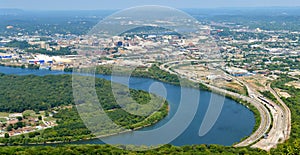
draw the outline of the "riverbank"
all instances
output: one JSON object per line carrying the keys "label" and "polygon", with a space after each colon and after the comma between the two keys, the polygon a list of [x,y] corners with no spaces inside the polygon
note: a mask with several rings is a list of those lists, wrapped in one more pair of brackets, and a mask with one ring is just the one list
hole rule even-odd
{"label": "riverbank", "polygon": [[[252,131],[252,134],[256,132],[258,129],[261,123],[261,117],[259,112],[255,106],[246,101],[229,94],[228,93],[224,94],[223,92],[214,90],[210,87],[206,86],[209,84],[198,82],[200,83],[196,83],[190,80],[183,78],[160,69],[155,63],[150,69],[148,67],[147,71],[143,71],[145,70],[144,68],[140,69],[138,68],[134,70],[130,76],[131,77],[138,77],[155,79],[156,80],[174,85],[184,87],[188,87],[202,90],[216,93],[217,94],[222,95],[239,103],[246,107],[251,111],[253,112],[255,119],[255,123],[254,127]],[[112,73],[112,66],[97,66],[96,69],[96,73],[99,74],[111,75]],[[128,72],[122,68],[119,71],[117,67],[116,69],[116,73],[115,71],[114,74],[122,76],[127,75],[128,77]],[[241,140],[241,141],[249,137],[251,135],[244,137]]]}
{"label": "riverbank", "polygon": [[[180,140],[179,144],[174,145],[198,144],[213,144],[215,143],[223,145],[230,145],[240,140],[243,137],[238,136],[238,139],[234,138],[242,132],[242,135],[246,135],[250,134],[251,130],[250,131],[246,130],[236,132],[228,134],[228,130],[221,131],[215,130],[219,127],[223,127],[229,124],[218,123],[214,125],[216,127],[211,133],[206,136],[208,141],[202,141],[200,137],[200,140],[196,134],[194,138],[183,137],[187,140]],[[250,118],[254,120],[253,114],[254,113],[250,114],[251,112],[242,106],[234,105],[234,109],[236,108],[245,112],[240,113],[238,117],[233,117],[228,120],[231,115],[235,115],[234,111],[218,118],[224,122],[240,122],[238,123],[232,124],[232,130],[239,130],[243,126],[247,126],[247,129],[252,129],[252,124],[244,123]],[[174,104],[171,105],[171,113],[175,114],[176,110],[176,105],[179,105],[180,97],[181,89],[186,89],[186,88],[173,85],[166,84],[162,83],[167,87],[165,88],[173,93],[168,95],[167,100]],[[31,74],[38,75],[48,75],[53,73],[54,75],[61,74],[71,74],[67,73],[58,72],[33,70],[19,69],[11,69],[7,68],[2,71],[4,71],[13,74],[27,75]],[[141,90],[148,91],[149,86],[154,82],[157,82],[157,80],[152,80],[149,78],[133,78],[132,81],[134,84],[134,86],[130,85],[129,87],[137,90]],[[201,122],[201,115],[205,112],[205,109],[201,108],[198,113],[200,113],[196,116],[197,120],[199,118],[200,120],[196,121],[190,125],[194,127],[191,129],[196,129],[199,127],[196,122]],[[150,127],[150,130],[156,129],[156,128],[161,126],[168,122],[172,117],[174,115],[170,115],[167,119],[157,123],[153,125],[154,127]],[[205,98],[209,99],[210,93],[205,91],[200,94],[204,95],[202,99],[204,101],[201,105],[210,103],[205,100]],[[110,138],[116,139],[120,138],[120,141],[125,136],[135,135],[135,133],[133,132],[129,134],[122,134],[119,136],[113,136]],[[100,75],[96,74],[98,78],[110,80],[111,76]],[[221,141],[211,137],[217,136],[215,135],[223,136],[225,141],[221,140]],[[78,144],[86,144],[90,143],[92,144],[96,144],[100,141],[94,141],[96,142],[91,142],[75,143]],[[225,104],[224,110],[230,110],[227,108],[233,106],[230,104]],[[237,118],[243,118],[244,114],[248,116],[241,122]],[[185,107],[189,105],[189,100],[182,103],[187,105]],[[177,93],[174,94],[174,90],[178,90]],[[225,102],[230,102],[234,100],[228,100]],[[78,140],[82,140],[78,136]],[[244,125],[241,126],[239,125],[240,123]],[[187,131],[191,133],[190,129]],[[70,140],[68,139],[65,141],[67,142]],[[227,135],[224,138],[224,134]],[[56,77],[55,75],[51,77]],[[231,103],[236,104],[235,102]],[[187,111],[186,112],[190,111],[191,109]]]}
{"label": "riverbank", "polygon": [[[0,78],[2,82],[0,93],[5,92],[7,98],[1,98],[2,106],[6,107],[9,110],[16,112],[20,112],[24,109],[40,109],[38,108],[44,109],[48,107],[56,106],[56,104],[63,104],[75,101],[70,94],[72,94],[72,81],[71,75],[60,75],[36,76],[32,75],[22,76],[9,75],[1,74]],[[35,144],[56,143],[68,142],[94,138],[88,134],[89,129],[82,129],[87,127],[85,127],[77,112],[75,107],[68,109],[62,109],[52,114],[58,119],[58,125],[57,127],[41,131],[35,131],[33,135],[28,134],[24,134],[7,138],[2,138],[1,140],[2,144]],[[118,123],[126,124],[126,132],[133,131],[155,124],[166,117],[169,111],[167,102],[165,102],[161,108],[147,117],[145,116],[139,116],[131,115],[123,111],[115,104],[116,111],[110,111],[108,110],[113,103],[114,99],[107,97],[112,95],[109,88],[110,82],[104,79],[99,78],[97,81],[98,85],[102,85],[102,87],[97,89],[99,93],[102,92],[99,96],[103,96],[102,100],[107,100],[101,105],[107,108],[107,113],[113,118],[110,118]],[[140,91],[131,89],[134,98],[142,98],[147,97],[148,93],[144,91]],[[112,134],[100,135],[103,137],[119,134],[121,132],[116,132]],[[144,105],[148,103],[146,99],[145,101],[138,100],[137,102]],[[18,98],[13,101],[10,99],[14,96],[18,96]],[[54,98],[48,98],[49,93],[55,96]],[[21,102],[24,102],[28,104],[18,104]],[[26,87],[31,87],[29,92]],[[118,84],[120,88],[125,86]],[[52,138],[51,137],[51,133],[55,133]],[[63,99],[56,97],[60,95]],[[77,134],[72,137],[72,133]],[[152,96],[158,99],[158,96]],[[40,136],[45,134],[45,137]],[[65,137],[59,135],[66,135]],[[56,103],[57,100],[60,103]],[[13,107],[5,106],[9,105]],[[19,105],[17,107],[13,105]],[[150,96],[147,98],[151,99]],[[128,119],[123,120],[124,118]]]}
{"label": "riverbank", "polygon": [[[58,145],[67,144],[71,144],[75,142],[82,141],[98,140],[100,138],[106,138],[108,137],[117,135],[122,134],[128,133],[139,130],[146,127],[149,127],[162,120],[155,120],[149,124],[146,124],[142,126],[138,125],[144,123],[142,122],[136,124],[137,127],[133,129],[129,129],[124,131],[108,134],[97,136],[93,136],[89,138],[88,137],[83,139],[75,140],[71,140],[73,139],[66,141],[55,141],[53,142],[49,141],[38,143],[40,142],[35,142],[23,144],[9,144],[0,143],[0,146],[16,146],[39,145],[52,145],[56,144]],[[154,113],[150,115],[150,116],[145,119],[145,121],[150,120],[154,117],[154,115],[158,114],[158,112],[154,112]],[[169,112],[169,108],[166,109],[167,113]],[[14,137],[21,136],[19,135],[18,135]],[[164,115],[163,119],[165,117]],[[25,134],[26,135],[29,133]],[[164,107],[163,109],[165,109]],[[36,130],[35,132],[37,132]]]}

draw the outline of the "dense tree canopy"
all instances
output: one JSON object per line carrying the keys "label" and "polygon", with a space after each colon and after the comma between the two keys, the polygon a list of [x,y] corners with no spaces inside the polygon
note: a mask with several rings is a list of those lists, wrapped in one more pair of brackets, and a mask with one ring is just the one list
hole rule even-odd
{"label": "dense tree canopy", "polygon": [[[0,88],[0,111],[5,112],[22,112],[25,110],[33,110],[37,111],[44,110],[48,110],[54,107],[69,105],[75,105],[73,97],[71,75],[52,75],[40,77],[32,75],[24,76],[8,75],[0,74],[0,79],[1,83]],[[164,118],[168,114],[166,101],[158,110],[154,110],[155,108],[152,104],[148,104],[151,98],[155,101],[160,101],[161,99],[143,91],[130,89],[130,95],[122,98],[126,102],[128,97],[137,101],[137,103],[145,106],[152,114],[142,116],[131,114],[121,108],[121,107],[116,101],[112,92],[111,83],[103,79],[96,79],[95,81],[96,91],[100,104],[110,118],[117,124],[127,129],[133,129],[150,125]],[[91,132],[86,128],[75,107],[68,109],[62,109],[53,116],[57,119],[58,126],[48,129],[44,131],[36,132],[24,137],[17,136],[9,139],[0,139],[0,142],[8,144],[15,144],[40,143],[52,141],[66,141],[84,139],[92,137]],[[103,121],[101,125],[107,126],[108,128],[100,132],[99,135],[103,135],[116,133],[118,130],[114,128],[109,128],[109,123]],[[88,113],[92,119],[93,114],[98,113],[97,109]],[[122,90],[126,87],[118,84],[117,84],[118,89]],[[86,98],[84,102],[88,102],[90,98]],[[19,128],[23,124],[17,124]]]}
{"label": "dense tree canopy", "polygon": [[5,112],[22,112],[26,110],[35,110],[37,111],[42,110],[46,110],[52,107],[63,105],[68,105],[73,103],[72,88],[71,77],[66,75],[58,76],[50,76],[40,77],[32,75],[27,76],[23,76],[9,75],[0,74],[0,79],[1,83],[0,88],[0,111]]}
{"label": "dense tree canopy", "polygon": [[48,146],[26,147],[4,147],[0,148],[0,154],[23,154],[27,155],[36,154],[49,154],[53,155],[62,154],[72,154],[76,155],[89,154],[131,154],[129,155],[136,154],[140,155],[143,154],[155,155],[176,154],[193,154],[206,155],[217,154],[221,155],[225,154],[228,155],[232,155],[241,154],[239,155],[247,154],[256,155],[267,154],[266,152],[261,150],[255,149],[239,148],[235,148],[216,145],[198,145],[184,146],[180,147],[169,145],[162,146],[161,148],[144,151],[132,151],[120,149],[114,146],[106,145],[67,145],[63,146],[53,147]]}

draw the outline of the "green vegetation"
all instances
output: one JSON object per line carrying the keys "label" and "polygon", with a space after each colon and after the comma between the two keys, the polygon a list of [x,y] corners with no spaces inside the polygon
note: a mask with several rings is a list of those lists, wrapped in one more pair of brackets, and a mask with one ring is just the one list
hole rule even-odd
{"label": "green vegetation", "polygon": [[26,41],[20,41],[14,40],[10,42],[5,45],[7,47],[12,47],[22,49],[26,49],[33,46],[29,45]]}
{"label": "green vegetation", "polygon": [[[180,77],[174,74],[169,74],[171,73],[161,70],[158,66],[158,64],[154,64],[149,68],[137,68],[132,72],[130,76],[132,77],[136,77],[149,78],[153,79],[167,83],[175,85],[179,85],[187,87],[194,87],[207,90],[207,87],[203,85],[199,84],[201,85],[192,82],[187,79],[180,78]],[[96,71],[97,74],[102,74],[111,75],[112,73],[112,66],[97,66]],[[130,68],[122,67],[116,67],[114,71],[115,71],[114,74],[119,75],[128,75],[130,70]]]}
{"label": "green vegetation", "polygon": [[[148,78],[156,79],[157,80],[175,85],[180,85],[180,82],[177,75],[171,74],[168,72],[162,70],[156,65],[154,65],[146,71],[144,68],[138,68],[133,71],[131,75],[132,76]],[[253,129],[253,132],[257,130],[260,124],[261,120],[259,112],[254,106],[240,99],[230,96],[225,96],[227,97],[234,100],[239,103],[243,104],[243,105],[248,107],[254,114],[255,118],[255,125]],[[111,69],[112,71],[112,66],[98,66],[96,72],[99,74],[112,74]],[[186,79],[183,79],[183,84],[187,86],[192,86],[192,87],[196,86],[195,84],[191,82]],[[200,89],[209,91],[210,89],[205,85],[199,82],[198,87]],[[122,75],[128,73],[126,70],[118,70],[121,76]],[[244,95],[249,95],[245,86],[243,88],[245,92]],[[234,92],[236,92],[236,90],[230,89]],[[121,68],[124,69],[124,67]],[[243,138],[244,139],[248,137]]]}
{"label": "green vegetation", "polygon": [[[71,154],[75,155],[90,154],[128,154],[133,155],[138,154],[136,155],[147,154],[155,155],[176,154],[197,154],[201,155],[216,154],[220,155],[227,154],[225,155],[248,154],[255,155],[268,154],[264,151],[256,149],[240,148],[235,148],[216,145],[196,145],[184,146],[180,147],[169,145],[162,146],[161,148],[145,151],[131,151],[120,149],[121,148],[125,148],[126,146],[123,146],[116,147],[108,145],[65,145],[63,146],[59,146],[55,147],[47,146],[24,147],[18,146],[19,147],[14,146],[4,147],[0,147],[0,154],[6,154],[10,155],[15,154],[22,154],[26,155],[39,154],[48,154],[52,155],[63,154]],[[134,146],[128,146],[126,147],[131,148]]]}
{"label": "green vegetation", "polygon": [[[72,86],[71,75],[52,75],[41,77],[32,75],[26,76],[20,76],[0,74],[0,80],[2,83],[0,86],[0,111],[7,112],[22,112],[26,110],[35,110],[33,111],[49,110],[54,107],[66,105],[74,105],[74,100],[72,90]],[[96,90],[100,104],[106,112],[109,117],[117,124],[129,130],[151,125],[164,118],[168,114],[167,102],[157,110],[159,111],[153,110],[153,105],[147,104],[152,98],[156,102],[161,100],[157,97],[149,94],[143,91],[135,90],[130,90],[130,96],[140,104],[146,105],[147,110],[155,112],[148,116],[139,116],[131,114],[123,110],[117,103],[113,96],[110,82],[102,79],[96,79],[95,82]],[[58,126],[41,131],[37,131],[24,136],[16,136],[8,139],[1,138],[0,142],[6,144],[21,144],[34,143],[55,142],[59,141],[63,142],[67,141],[83,139],[94,137],[83,123],[75,107],[68,109],[60,109],[53,117],[57,119]],[[115,134],[118,130],[110,129],[110,134]],[[124,89],[126,86],[115,84],[120,89]],[[99,134],[104,135],[109,134],[104,131]],[[88,102],[90,99],[86,99],[84,102]],[[126,102],[126,97],[122,99]],[[94,115],[92,111],[90,115]],[[16,127],[12,126],[11,129]],[[106,125],[104,121],[103,125]]]}
{"label": "green vegetation", "polygon": [[[147,70],[144,69],[146,68],[138,68],[133,71],[131,75],[132,76],[147,78],[150,78],[175,85],[180,85],[179,77],[178,76],[162,70],[155,64],[156,65],[152,65],[152,67]],[[255,125],[253,131],[253,132],[257,130],[260,124],[261,120],[259,112],[254,106],[240,99],[230,96],[225,96],[227,97],[234,100],[239,103],[243,104],[243,105],[248,107],[254,114],[255,118]],[[98,66],[96,70],[96,73],[100,74],[104,74],[111,75],[112,73],[112,66]],[[184,85],[193,87],[197,85],[191,82],[186,79],[182,79]],[[211,90],[205,85],[201,83],[199,83],[197,88],[208,91]],[[119,71],[120,75],[126,74],[127,73],[123,66],[122,68],[118,70],[118,68],[115,70]],[[245,92],[244,95],[249,95],[245,86],[243,88]],[[234,92],[239,92],[233,89],[229,89]]]}
{"label": "green vegetation", "polygon": [[[40,49],[35,47],[37,46],[33,46],[29,44],[25,41],[20,41],[14,40],[4,45],[7,47],[12,47],[22,49],[26,51],[24,52],[33,53],[38,53],[52,56],[63,55],[77,55],[77,53],[76,51],[72,52],[71,49],[72,48],[65,47],[67,48],[62,48],[59,50],[54,50],[50,51],[46,49]],[[55,45],[57,44],[51,43],[49,44],[51,45]],[[6,52],[4,51],[0,51],[1,52]]]}
{"label": "green vegetation", "polygon": [[85,126],[77,112],[76,108],[62,108],[58,113],[53,115],[53,117],[58,120],[57,121],[58,126],[57,126],[43,130],[33,132],[23,135],[11,137],[8,139],[0,138],[0,142],[6,145],[9,144],[25,144],[36,143],[57,142],[66,142],[89,138],[94,137],[91,133]]}
{"label": "green vegetation", "polygon": [[289,67],[291,69],[300,69],[300,63],[298,59],[296,58],[298,57],[294,57],[290,56],[291,57],[281,58],[275,58],[271,61],[277,62],[281,62],[284,64],[281,66],[285,67]]}
{"label": "green vegetation", "polygon": [[248,93],[246,88],[244,85],[242,91],[241,89],[231,88],[233,87],[228,87],[224,86],[223,88],[222,86],[222,89],[226,89],[225,90],[233,92],[247,96],[248,94],[246,93]]}
{"label": "green vegetation", "polygon": [[[38,70],[40,66],[39,65],[29,64],[28,64],[27,68],[29,69]],[[21,67],[22,69],[22,66]],[[24,68],[25,68],[25,67],[24,66]]]}
{"label": "green vegetation", "polygon": [[22,76],[8,75],[0,74],[0,79],[1,83],[0,88],[0,100],[1,104],[0,107],[0,111],[5,112],[22,112],[26,110],[33,110],[38,111],[45,110],[62,105],[68,105],[73,103],[72,90],[71,76],[66,75],[58,76],[50,76],[40,77],[32,75],[26,76]]}
{"label": "green vegetation", "polygon": [[272,100],[273,102],[279,105],[280,105],[280,104],[274,95],[269,91],[260,91],[261,94],[265,97]]}
{"label": "green vegetation", "polygon": [[[162,70],[156,65],[151,65],[153,66],[146,71],[144,68],[138,68],[133,71],[131,75],[132,76],[148,78],[156,79],[157,80],[175,85],[180,85],[179,77],[178,76]],[[254,127],[253,132],[256,131],[260,124],[261,119],[259,113],[259,112],[255,107],[250,104],[239,99],[231,96],[225,96],[232,99],[246,106],[254,113],[256,122]],[[96,73],[100,74],[104,74],[111,75],[112,73],[112,66],[98,66],[96,70]],[[204,90],[210,90],[207,86],[199,82],[198,87],[198,88]],[[195,86],[195,84],[189,85],[189,81],[185,79],[183,79],[183,84],[185,84],[188,86]],[[118,71],[121,75],[129,72],[127,72],[123,70]],[[243,88],[245,92],[244,95],[249,95],[245,86]],[[233,89],[229,89],[234,92],[239,92]],[[125,67],[121,68],[124,69],[124,68]]]}
{"label": "green vegetation", "polygon": [[155,34],[159,35],[159,34],[163,35],[161,34],[175,35],[180,36],[180,34],[176,32],[175,32],[172,30],[161,27],[155,26],[140,26],[142,27],[137,27],[124,32],[119,35],[124,36],[126,36],[131,37],[138,34],[139,36]]}
{"label": "green vegetation", "polygon": [[[132,77],[137,77],[150,78],[162,81],[162,82],[166,82],[171,84],[178,85],[180,84],[180,82],[177,75],[171,74],[162,70],[161,71],[157,65],[152,65],[152,67],[147,70],[144,68],[136,68],[131,74]],[[97,66],[96,73],[100,74],[104,74],[111,75],[112,73],[112,66]],[[127,75],[128,73],[127,71],[131,68],[122,67],[114,68],[117,74],[122,75]]]}
{"label": "green vegetation", "polygon": [[278,145],[277,149],[272,149],[271,152],[273,154],[280,154],[277,152],[281,152],[283,154],[298,154],[300,149],[300,138],[299,140],[300,134],[300,89],[296,89],[295,87],[287,86],[285,84],[293,80],[285,75],[281,75],[281,78],[272,83],[272,88],[279,88],[283,90],[284,90],[292,96],[288,98],[281,97],[283,98],[281,98],[290,109],[291,110],[292,124],[292,129],[290,138],[286,143]]}
{"label": "green vegetation", "polygon": [[33,54],[38,53],[43,54],[51,56],[64,55],[77,55],[77,52],[76,51],[72,52],[70,48],[60,48],[62,49],[58,50],[49,51],[45,49],[30,49],[24,50],[29,53],[35,53]]}
{"label": "green vegetation", "polygon": [[[178,147],[169,145],[166,145],[160,148],[143,152],[141,151],[134,152],[132,151],[120,150],[108,145],[61,145],[63,146],[53,147],[48,146],[46,147],[37,146],[31,147],[6,147],[0,148],[0,153],[5,154],[26,153],[35,154],[41,153],[54,154],[70,153],[75,154],[95,154],[99,153],[103,154],[107,153],[126,154],[168,154],[172,153],[177,154],[184,154],[182,153],[191,154],[267,154],[267,152],[257,149],[247,148],[249,147],[240,148],[228,147],[216,145],[195,145]],[[35,132],[22,137],[9,137],[1,139],[2,142],[11,143],[9,144],[20,143],[16,139],[21,140],[24,144],[29,143],[52,141],[66,141],[91,138],[93,137],[78,118],[78,114],[74,108],[69,109],[63,109],[53,116],[60,121],[58,121],[58,126],[51,129],[48,129],[42,132]],[[300,105],[297,103],[300,103],[300,90],[293,87],[287,86],[285,84],[293,80],[284,75],[280,79],[272,83],[272,88],[276,87],[286,91],[293,96],[287,99],[283,98],[284,102],[289,106],[292,112],[292,132],[290,140],[283,144],[278,145],[277,149],[271,149],[271,154],[297,154],[300,149],[300,138],[299,140],[300,130],[299,126],[300,122]],[[258,111],[250,105],[241,101],[239,101],[250,108],[255,113],[256,121],[255,130],[258,126],[260,117],[257,115]],[[117,108],[116,112],[124,116],[118,107],[112,107],[110,105],[105,108],[108,109]],[[18,76],[6,76],[10,78],[18,81]],[[49,77],[47,76],[38,79],[42,81],[45,80]],[[136,122],[131,122],[133,129]],[[61,75],[61,78],[65,80],[65,75]],[[0,75],[1,81],[5,75]],[[49,76],[55,81],[55,76]],[[114,117],[113,112],[109,116]],[[34,80],[30,74],[29,78]],[[117,122],[118,118],[113,119]],[[126,148],[131,146],[122,146]],[[100,86],[105,87],[105,84]],[[158,75],[154,76],[152,77],[158,77]],[[34,78],[40,78],[39,76]],[[148,98],[146,94],[145,98]]]}
{"label": "green vegetation", "polygon": [[[118,149],[112,146],[106,145],[65,145],[54,147],[47,146],[21,147],[4,147],[0,148],[0,154],[18,154],[16,153],[24,154],[86,154],[125,154],[187,154],[268,154],[267,152],[257,149],[245,147],[240,148],[228,147],[217,145],[201,145],[196,145],[184,146],[180,147],[169,145],[162,146],[162,147],[157,149],[145,151],[130,151]],[[277,149],[271,149],[270,154],[290,154],[295,155],[299,153],[300,147],[300,141],[299,137],[300,133],[299,127],[300,113],[299,114],[300,105],[295,103],[300,103],[299,97],[300,93],[299,89],[292,87],[287,86],[284,84],[292,80],[286,77],[282,78],[282,79],[272,83],[272,87],[277,87],[281,89],[290,90],[287,92],[293,95],[293,98],[289,98],[284,100],[288,105],[292,112],[292,132],[291,139],[286,142],[286,143],[278,145]],[[127,147],[125,146],[119,146],[122,148]],[[132,147],[134,146],[126,146],[128,147]]]}
{"label": "green vegetation", "polygon": [[199,88],[203,90],[209,90],[209,88],[205,85],[201,83],[199,83]]}

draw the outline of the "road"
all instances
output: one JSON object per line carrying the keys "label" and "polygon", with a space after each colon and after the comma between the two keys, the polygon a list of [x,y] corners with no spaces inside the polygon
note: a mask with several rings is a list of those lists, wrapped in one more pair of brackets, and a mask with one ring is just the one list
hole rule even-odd
{"label": "road", "polygon": [[281,107],[275,103],[263,97],[262,96],[261,94],[254,89],[250,87],[247,83],[237,78],[234,78],[238,81],[244,85],[247,89],[250,96],[256,100],[260,102],[268,108],[273,119],[272,126],[272,127],[269,132],[265,132],[266,135],[267,133],[267,137],[261,139],[253,145],[250,147],[257,148],[258,148],[269,151],[272,148],[276,147],[278,143],[284,140],[284,132],[283,130],[285,126],[284,118],[283,118],[285,115]]}
{"label": "road", "polygon": [[[275,148],[279,142],[280,143],[281,143],[288,139],[290,134],[291,128],[291,114],[289,109],[285,104],[280,98],[275,91],[271,88],[270,83],[267,85],[267,89],[276,97],[277,101],[279,101],[280,105],[277,104],[270,100],[266,98],[262,97],[262,95],[254,89],[249,86],[249,84],[237,78],[235,78],[231,76],[233,78],[245,86],[246,86],[249,96],[260,102],[266,106],[270,111],[271,116],[272,114],[273,122],[272,127],[268,133],[264,132],[268,135],[254,144],[250,147],[257,148],[258,148],[269,151],[271,148]],[[238,144],[240,144],[244,142],[244,141],[240,143]],[[243,145],[241,146],[245,146],[247,145]]]}
{"label": "road", "polygon": [[279,96],[275,91],[275,90],[271,88],[271,84],[269,83],[268,85],[268,89],[275,97],[279,102],[283,108],[284,110],[284,116],[286,116],[284,120],[284,124],[286,124],[286,127],[284,129],[284,136],[285,140],[289,139],[290,138],[291,128],[291,112],[287,105],[283,102]]}
{"label": "road", "polygon": [[[254,143],[262,138],[267,132],[271,125],[272,120],[270,111],[267,109],[270,109],[270,107],[263,105],[265,104],[260,102],[262,101],[258,98],[259,94],[252,89],[247,83],[236,78],[231,76],[231,77],[239,82],[245,86],[249,95],[252,100],[252,102],[248,102],[255,106],[260,112],[261,122],[259,128],[250,136],[246,139],[239,143],[235,145],[235,147],[239,147],[248,146]],[[259,104],[256,106],[255,105],[255,104]],[[260,108],[262,109],[259,109]]]}
{"label": "road", "polygon": [[[181,75],[171,70],[170,69],[171,66],[178,63],[169,62],[168,64],[166,65],[170,67],[165,68],[166,64],[162,64],[160,67],[160,69],[164,70],[172,74],[180,75],[183,78],[187,78],[192,81],[200,83],[199,82],[203,84],[209,88],[213,91],[229,95],[234,97],[239,98],[251,104],[258,110],[260,114],[261,120],[260,124],[257,130],[246,139],[243,141],[235,145],[237,147],[248,146],[261,139],[271,126],[271,115],[266,107],[262,104],[256,100],[246,96],[241,95],[237,93],[231,92],[217,87],[204,83],[201,79],[197,79],[194,77],[190,77],[187,75]],[[248,86],[247,88],[250,93],[251,91],[249,87]],[[168,65],[173,64],[170,66]]]}
{"label": "road", "polygon": [[249,94],[251,96],[262,103],[263,104],[269,109],[273,119],[272,127],[268,133],[266,131],[267,137],[263,138],[253,145],[251,147],[255,148],[259,148],[268,151],[272,148],[275,148],[278,144],[283,142],[289,138],[291,126],[290,119],[290,113],[289,109],[280,98],[274,90],[270,87],[270,83],[267,85],[268,89],[276,98],[280,103],[282,105],[279,105],[270,100],[265,98],[258,92],[254,89],[253,89],[245,82],[236,78],[236,80],[237,80],[245,86],[246,86]]}
{"label": "road", "polygon": [[[283,142],[288,139],[290,134],[291,128],[291,114],[289,109],[276,93],[270,86],[268,83],[268,89],[276,98],[280,102],[280,106],[267,99],[262,97],[262,95],[250,86],[245,82],[235,77],[231,76],[227,74],[227,75],[236,80],[245,86],[246,86],[249,96],[243,96],[239,94],[222,89],[205,83],[200,79],[191,76],[186,74],[182,75],[169,69],[176,65],[180,64],[184,64],[185,61],[175,61],[173,62],[169,62],[161,65],[160,69],[164,70],[172,74],[176,74],[183,78],[187,78],[194,82],[199,82],[203,84],[212,90],[217,92],[239,98],[250,103],[258,110],[260,114],[261,120],[260,124],[257,130],[247,138],[241,142],[235,145],[235,147],[252,146],[250,147],[259,148],[268,151],[272,148],[276,147],[278,143]],[[194,60],[187,60],[187,62],[196,61]],[[204,62],[203,60],[198,62]],[[263,136],[267,135],[267,137]],[[272,129],[271,127],[272,122]]]}

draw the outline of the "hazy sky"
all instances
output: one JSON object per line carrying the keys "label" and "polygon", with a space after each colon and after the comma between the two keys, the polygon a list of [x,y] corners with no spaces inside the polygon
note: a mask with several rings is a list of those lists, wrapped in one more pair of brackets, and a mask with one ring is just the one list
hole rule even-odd
{"label": "hazy sky", "polygon": [[27,10],[87,10],[110,9],[122,9],[135,6],[144,5],[161,5],[173,7],[178,8],[204,8],[227,7],[254,7],[277,6],[300,6],[300,0],[0,0],[0,8],[15,8]]}

